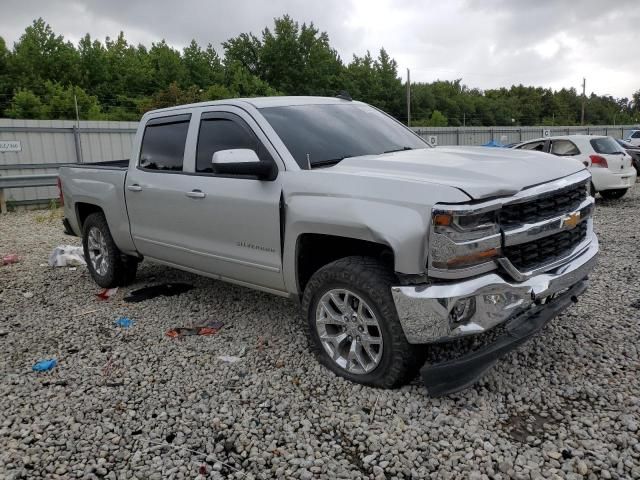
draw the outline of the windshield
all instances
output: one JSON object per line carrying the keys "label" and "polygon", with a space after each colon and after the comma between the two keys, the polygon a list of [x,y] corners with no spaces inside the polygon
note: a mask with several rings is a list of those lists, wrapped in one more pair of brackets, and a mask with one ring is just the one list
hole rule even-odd
{"label": "windshield", "polygon": [[621,146],[611,137],[603,137],[599,138],[591,139],[590,142],[595,152],[602,154],[618,154],[625,153]]}
{"label": "windshield", "polygon": [[308,168],[308,163],[312,166],[332,165],[347,157],[377,154],[394,151],[430,148],[430,146],[411,131],[386,115],[369,106],[355,103],[346,104],[322,104],[261,108],[261,112],[274,129],[301,168]]}

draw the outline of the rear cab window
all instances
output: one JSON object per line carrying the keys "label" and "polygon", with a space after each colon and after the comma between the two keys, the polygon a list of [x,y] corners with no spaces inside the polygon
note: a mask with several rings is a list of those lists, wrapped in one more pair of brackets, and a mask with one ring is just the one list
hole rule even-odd
{"label": "rear cab window", "polygon": [[146,124],[141,146],[138,167],[145,170],[167,172],[181,172],[183,168],[184,155],[191,114],[185,114],[151,119]]}
{"label": "rear cab window", "polygon": [[624,153],[623,149],[613,138],[609,137],[603,137],[601,138],[595,138],[590,140],[590,143],[595,152],[601,154],[619,154]]}

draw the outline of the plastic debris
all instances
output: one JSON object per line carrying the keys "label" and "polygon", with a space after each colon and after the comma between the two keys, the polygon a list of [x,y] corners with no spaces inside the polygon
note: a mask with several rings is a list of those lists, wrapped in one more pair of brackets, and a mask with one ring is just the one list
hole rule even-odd
{"label": "plastic debris", "polygon": [[217,358],[226,363],[236,363],[241,361],[241,358],[236,356],[224,355],[218,356],[219,357]]}
{"label": "plastic debris", "polygon": [[56,247],[51,253],[49,257],[48,264],[53,267],[75,266],[82,265],[86,265],[82,247],[67,245]]}
{"label": "plastic debris", "polygon": [[105,288],[100,292],[95,295],[101,300],[108,300],[117,293],[118,289],[118,287],[113,287],[115,288]]}
{"label": "plastic debris", "polygon": [[150,286],[130,292],[123,300],[126,302],[136,303],[155,298],[159,296],[165,296],[169,297],[179,295],[194,288],[193,285],[182,283],[168,283],[164,284]]}
{"label": "plastic debris", "polygon": [[17,263],[20,261],[20,257],[16,254],[7,254],[3,256],[2,257],[1,265],[8,265],[12,264]]}
{"label": "plastic debris", "polygon": [[33,292],[27,291],[22,294],[24,298],[30,299],[31,298],[35,295],[34,294]]}
{"label": "plastic debris", "polygon": [[127,329],[134,325],[134,321],[131,319],[127,317],[121,317],[115,321],[116,326],[118,326]]}
{"label": "plastic debris", "polygon": [[172,338],[177,338],[187,336],[199,335],[203,336],[210,335],[214,335],[222,328],[224,323],[217,321],[200,326],[192,327],[179,327],[168,330],[165,335]]}
{"label": "plastic debris", "polygon": [[49,359],[45,360],[42,360],[33,365],[32,368],[33,371],[48,371],[54,368],[57,364],[57,360],[53,359]]}

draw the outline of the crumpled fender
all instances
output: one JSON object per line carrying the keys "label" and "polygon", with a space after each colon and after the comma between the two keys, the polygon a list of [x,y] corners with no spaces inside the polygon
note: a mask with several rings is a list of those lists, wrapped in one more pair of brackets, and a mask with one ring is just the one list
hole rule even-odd
{"label": "crumpled fender", "polygon": [[297,241],[301,234],[312,233],[338,236],[369,241],[389,246],[394,253],[395,271],[407,274],[418,274],[424,272],[426,261],[428,228],[433,204],[439,202],[461,202],[470,200],[467,195],[452,187],[427,183],[346,175],[332,175],[329,169],[325,172],[317,171],[288,172],[283,179],[284,227],[283,274],[288,292],[298,292],[296,272]]}

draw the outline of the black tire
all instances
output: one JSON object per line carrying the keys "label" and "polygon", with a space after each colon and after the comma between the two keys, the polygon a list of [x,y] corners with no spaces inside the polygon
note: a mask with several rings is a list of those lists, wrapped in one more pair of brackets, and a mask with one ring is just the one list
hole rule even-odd
{"label": "black tire", "polygon": [[[83,225],[83,236],[82,241],[85,259],[91,275],[95,282],[100,286],[106,288],[110,288],[127,285],[133,282],[135,278],[139,261],[137,258],[123,254],[118,248],[113,240],[105,217],[103,213],[93,213],[87,217]],[[103,237],[107,253],[106,258],[106,271],[101,273],[96,270],[91,260],[88,243],[89,232],[93,229],[97,229]]]}
{"label": "black tire", "polygon": [[627,192],[628,189],[614,189],[612,190],[604,190],[599,192],[604,199],[610,200],[619,199],[623,197]]}
{"label": "black tire", "polygon": [[[408,343],[399,321],[390,288],[397,280],[389,268],[372,258],[352,256],[340,259],[328,264],[315,272],[306,286],[302,300],[303,311],[306,318],[306,330],[311,350],[321,364],[336,374],[356,383],[381,388],[393,388],[403,385],[414,378],[421,363],[422,357],[420,347]],[[316,326],[316,311],[318,303],[324,294],[335,288],[345,288],[361,297],[372,309],[379,320],[381,335],[383,341],[382,356],[378,365],[368,373],[351,373],[334,362],[322,345]]]}

